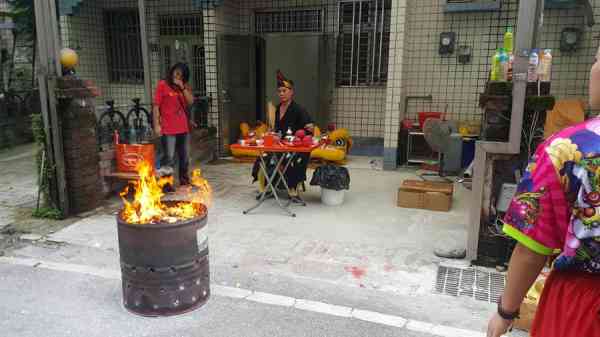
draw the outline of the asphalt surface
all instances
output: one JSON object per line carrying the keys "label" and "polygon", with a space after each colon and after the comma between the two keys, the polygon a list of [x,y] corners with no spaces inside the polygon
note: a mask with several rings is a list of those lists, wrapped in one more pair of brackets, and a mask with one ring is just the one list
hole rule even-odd
{"label": "asphalt surface", "polygon": [[57,337],[68,336],[109,337],[146,336],[150,337],[241,336],[251,337],[256,336],[342,336],[346,337],[363,336],[429,337],[430,335],[358,320],[351,318],[338,317],[284,307],[213,295],[205,306],[193,312],[179,316],[164,318],[149,318],[139,317],[128,312],[121,305],[120,281],[79,274],[33,268],[28,266],[0,265],[0,330],[3,337]]}

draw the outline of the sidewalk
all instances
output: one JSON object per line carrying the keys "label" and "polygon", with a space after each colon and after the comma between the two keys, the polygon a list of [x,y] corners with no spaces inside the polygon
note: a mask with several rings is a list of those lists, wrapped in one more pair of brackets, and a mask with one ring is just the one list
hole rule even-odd
{"label": "sidewalk", "polygon": [[[235,288],[375,312],[425,324],[417,336],[428,336],[434,326],[462,329],[455,335],[465,337],[464,332],[484,332],[489,314],[496,308],[494,304],[462,297],[453,297],[434,293],[438,264],[451,264],[466,268],[466,262],[445,261],[434,256],[432,252],[436,241],[448,236],[465,233],[468,191],[458,187],[453,210],[447,213],[403,209],[395,207],[397,187],[404,178],[415,178],[411,172],[390,172],[378,170],[367,158],[356,157],[350,163],[351,187],[342,206],[332,208],[320,204],[318,188],[309,186],[305,198],[310,204],[306,207],[296,206],[297,218],[290,218],[270,201],[250,215],[243,215],[242,210],[253,204],[256,186],[250,185],[250,165],[221,162],[215,165],[202,165],[203,173],[214,190],[213,206],[209,211],[209,239],[212,286],[217,289]],[[48,266],[59,272],[82,275],[81,271],[96,271],[102,275],[119,275],[119,262],[114,211],[120,206],[115,198],[102,209],[55,233],[45,232],[42,239],[5,253],[7,257],[35,261],[38,266]],[[112,300],[119,301],[120,284],[112,281]],[[209,302],[222,302],[222,296],[218,294]],[[112,301],[112,307],[100,310],[119,310]],[[409,330],[402,336],[412,336]]]}

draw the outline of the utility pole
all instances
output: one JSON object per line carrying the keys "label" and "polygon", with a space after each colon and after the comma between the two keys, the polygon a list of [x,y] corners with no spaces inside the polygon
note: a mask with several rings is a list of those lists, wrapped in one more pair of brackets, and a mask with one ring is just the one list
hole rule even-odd
{"label": "utility pole", "polygon": [[69,201],[67,193],[65,167],[61,127],[57,112],[55,88],[55,82],[61,71],[59,59],[59,30],[57,17],[56,4],[55,0],[34,0],[35,10],[35,20],[37,31],[37,48],[40,61],[40,66],[38,78],[42,115],[46,137],[48,165],[55,169],[58,200],[60,209],[66,217],[69,213]]}

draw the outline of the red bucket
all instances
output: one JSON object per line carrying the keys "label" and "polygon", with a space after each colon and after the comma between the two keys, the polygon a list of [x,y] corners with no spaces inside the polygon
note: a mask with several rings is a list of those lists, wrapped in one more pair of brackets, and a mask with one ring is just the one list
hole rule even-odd
{"label": "red bucket", "polygon": [[116,158],[117,170],[120,172],[137,172],[136,167],[142,161],[146,161],[150,163],[152,167],[154,167],[155,161],[155,150],[153,144],[116,144]]}
{"label": "red bucket", "polygon": [[419,123],[421,130],[426,120],[431,118],[436,119],[441,119],[443,114],[442,112],[419,112],[418,115]]}

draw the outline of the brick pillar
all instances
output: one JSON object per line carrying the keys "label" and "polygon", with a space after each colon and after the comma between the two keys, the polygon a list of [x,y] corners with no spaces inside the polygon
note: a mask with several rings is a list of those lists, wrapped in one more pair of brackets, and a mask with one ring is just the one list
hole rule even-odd
{"label": "brick pillar", "polygon": [[98,96],[98,91],[91,81],[84,81],[72,76],[66,76],[58,79],[57,84],[58,112],[61,119],[64,151],[67,188],[71,213],[76,214],[95,209],[99,206],[102,198],[102,193],[100,193],[102,187],[99,174],[99,157],[98,152],[99,148],[96,133],[96,122],[94,102],[93,98]]}

